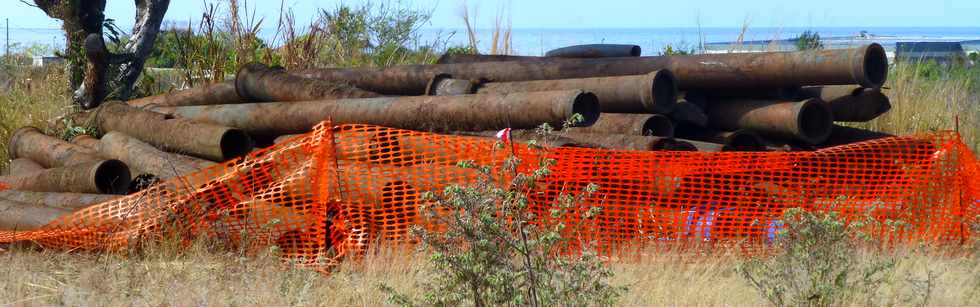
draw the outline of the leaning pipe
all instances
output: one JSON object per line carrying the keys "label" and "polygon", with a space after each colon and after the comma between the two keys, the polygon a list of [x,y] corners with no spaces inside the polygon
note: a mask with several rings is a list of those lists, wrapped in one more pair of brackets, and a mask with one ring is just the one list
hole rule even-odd
{"label": "leaning pipe", "polygon": [[477,63],[396,66],[387,68],[334,68],[299,70],[294,74],[340,82],[346,81],[361,89],[389,95],[423,95],[430,79],[440,73],[449,74],[459,79],[484,80],[491,82],[502,82],[586,78],[645,74],[655,70],[668,69],[676,76],[679,89],[726,89],[752,87],[774,88],[786,86],[858,84],[868,87],[880,87],[885,81],[888,68],[884,50],[879,44],[870,44],[858,48],[785,52],[692,55],[688,56],[667,56],[583,59],[553,58],[513,61]]}
{"label": "leaning pipe", "polygon": [[522,92],[581,89],[595,94],[600,103],[600,111],[607,113],[669,113],[674,107],[677,100],[677,81],[669,70],[657,70],[643,75],[587,78],[512,82],[496,82],[484,83],[476,86],[476,93],[483,94],[502,94]]}
{"label": "leaning pipe", "polygon": [[[91,112],[88,116],[95,116],[94,120],[103,132],[119,131],[150,144],[176,152],[186,153],[193,156],[220,162],[245,155],[253,149],[253,143],[248,134],[238,129],[211,124],[197,122],[190,119],[178,118],[171,115],[144,110],[117,103],[104,104],[97,112]],[[196,106],[186,108],[207,107],[205,106]]]}
{"label": "leaning pipe", "polygon": [[710,124],[717,129],[728,131],[743,129],[751,130],[764,135],[778,138],[799,140],[809,144],[818,144],[824,142],[830,134],[833,126],[833,117],[826,105],[819,98],[813,98],[798,102],[792,101],[740,99],[724,100],[710,100],[707,111]]}
{"label": "leaning pipe", "polygon": [[67,214],[72,212],[65,209],[33,205],[6,199],[0,198],[0,226],[0,230],[9,231],[26,231],[38,229]]}
{"label": "leaning pipe", "polygon": [[100,151],[104,156],[122,161],[131,167],[144,173],[152,174],[164,180],[189,174],[210,166],[215,165],[215,163],[191,157],[161,151],[151,145],[120,132],[114,131],[104,135],[101,140]]}
{"label": "leaning pipe", "polygon": [[272,101],[279,102],[316,100],[323,99],[362,98],[381,97],[379,94],[359,89],[344,82],[333,82],[310,78],[306,78],[289,74],[281,67],[272,68],[258,63],[253,63],[244,66],[239,70],[235,80],[235,86],[239,96],[257,102],[268,102]]}
{"label": "leaning pipe", "polygon": [[624,44],[585,44],[583,45],[577,45],[559,48],[551,50],[545,53],[545,57],[580,58],[597,58],[620,57],[639,57],[642,51],[640,46]]}
{"label": "leaning pipe", "polygon": [[43,166],[32,160],[25,158],[18,158],[10,161],[7,167],[6,175],[14,175],[32,173],[46,169]]}
{"label": "leaning pipe", "polygon": [[0,199],[5,199],[35,206],[43,206],[73,210],[82,208],[97,204],[103,203],[120,198],[122,196],[116,195],[75,193],[38,192],[15,190],[0,190]]}
{"label": "leaning pipe", "polygon": [[24,127],[15,131],[11,136],[8,148],[9,156],[13,158],[28,158],[47,168],[57,167],[102,160],[95,152],[87,148],[69,143],[57,138],[49,136],[43,133],[39,129],[32,127]]}
{"label": "leaning pipe", "polygon": [[232,104],[249,102],[249,100],[243,98],[238,95],[235,85],[233,81],[222,82],[200,86],[184,90],[174,91],[169,93],[130,100],[125,103],[135,107],[145,107],[150,105],[163,106],[179,106],[202,105],[225,104]]}
{"label": "leaning pipe", "polygon": [[509,128],[533,128],[546,123],[558,128],[574,114],[581,114],[584,120],[574,126],[587,126],[593,124],[599,116],[599,104],[594,94],[574,90],[489,95],[388,97],[280,103],[262,103],[215,106],[165,107],[152,108],[154,111],[210,123],[236,127],[257,135],[275,135],[305,133],[322,121],[329,120],[336,124],[366,124],[414,130],[453,130],[476,131]]}
{"label": "leaning pipe", "polygon": [[123,162],[116,160],[105,160],[101,161],[90,162],[68,166],[48,169],[39,172],[27,174],[4,176],[0,176],[0,183],[4,184],[11,189],[40,192],[63,192],[109,194],[125,194],[128,190],[131,180],[130,170]]}
{"label": "leaning pipe", "polygon": [[837,86],[819,86],[805,87],[800,90],[798,97],[800,99],[813,98],[819,98],[825,102],[832,112],[835,121],[844,122],[863,122],[872,120],[892,109],[889,98],[883,94],[880,88],[868,88],[855,85],[839,85]]}
{"label": "leaning pipe", "polygon": [[631,114],[609,113],[602,113],[596,123],[588,127],[572,128],[568,131],[578,132],[606,134],[621,134],[666,137],[673,137],[675,132],[671,119],[666,116],[658,114]]}

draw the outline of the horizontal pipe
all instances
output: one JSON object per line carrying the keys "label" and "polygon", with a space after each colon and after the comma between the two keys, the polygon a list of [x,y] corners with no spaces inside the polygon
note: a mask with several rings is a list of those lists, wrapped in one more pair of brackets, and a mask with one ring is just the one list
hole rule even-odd
{"label": "horizontal pipe", "polygon": [[23,231],[36,230],[65,215],[72,212],[65,209],[42,206],[38,206],[0,198],[0,226],[0,230],[9,231]]}
{"label": "horizontal pipe", "polygon": [[545,53],[545,57],[583,58],[599,58],[622,57],[639,57],[642,50],[640,46],[623,44],[585,44],[583,45],[577,45],[559,48],[551,50]]}
{"label": "horizontal pipe", "polygon": [[457,130],[476,131],[509,128],[533,128],[545,123],[559,127],[574,114],[581,114],[585,120],[575,126],[588,126],[595,122],[599,115],[597,99],[590,93],[579,91],[551,91],[543,92],[516,93],[503,95],[426,96],[349,99],[283,103],[264,103],[212,106],[170,107],[153,108],[154,111],[204,122],[236,127],[257,135],[276,135],[302,133],[309,131],[321,121],[330,120],[334,124],[366,124],[413,130]]}
{"label": "horizontal pipe", "polygon": [[131,167],[143,173],[151,174],[163,180],[181,176],[215,165],[213,162],[177,154],[164,152],[146,143],[118,131],[112,131],[104,135],[100,141],[100,152],[106,157],[122,161]]}
{"label": "horizontal pipe", "polygon": [[[89,116],[95,116],[95,121],[102,132],[118,131],[158,147],[174,152],[179,152],[214,161],[221,162],[248,154],[253,148],[253,143],[249,135],[241,130],[233,128],[211,124],[140,109],[117,103],[104,104],[97,112],[91,112]],[[204,105],[184,108],[206,107]]]}
{"label": "horizontal pipe", "polygon": [[821,86],[803,87],[798,94],[798,99],[815,98],[819,98],[827,104],[833,114],[835,121],[842,122],[864,122],[872,120],[889,111],[891,107],[889,98],[883,94],[880,88],[868,88],[855,85],[839,85],[835,86]]}
{"label": "horizontal pipe", "polygon": [[723,89],[704,91],[689,91],[690,95],[684,96],[696,99],[700,97],[706,100],[712,98],[741,98],[762,99],[793,100],[798,98],[801,90],[801,86],[784,86],[786,87],[766,88],[749,87],[743,88]]}
{"label": "horizontal pipe", "polygon": [[833,117],[826,105],[819,98],[813,98],[802,101],[758,100],[746,99],[716,99],[710,100],[707,112],[710,124],[717,129],[731,131],[742,129],[747,129],[768,136],[779,138],[800,140],[808,144],[819,144],[825,141],[830,134],[833,126]]}
{"label": "horizontal pipe", "polygon": [[690,124],[699,127],[707,127],[709,119],[703,108],[693,103],[682,100],[676,104],[674,110],[667,115],[677,124]]}
{"label": "horizontal pipe", "polygon": [[546,58],[512,61],[449,64],[395,66],[386,68],[329,68],[301,70],[293,72],[298,75],[333,81],[347,81],[359,88],[387,95],[424,95],[429,80],[441,72],[461,79],[501,82],[585,78],[646,74],[654,70],[668,69],[674,74],[678,82],[678,88],[684,90],[701,90],[755,87],[773,88],[787,86],[857,84],[869,87],[879,87],[884,83],[888,68],[884,50],[878,43],[849,49],[831,49],[785,52],[744,53],[588,59]]}
{"label": "horizontal pipe", "polygon": [[438,74],[433,77],[427,85],[425,95],[442,96],[462,95],[475,94],[478,86],[480,82],[470,80],[454,79],[450,74]]}
{"label": "horizontal pipe", "polygon": [[39,129],[32,127],[24,127],[14,131],[11,136],[8,148],[9,156],[13,158],[28,158],[47,168],[57,167],[102,160],[95,152],[87,148],[69,143],[61,139],[49,136],[43,133]]}
{"label": "horizontal pipe", "polygon": [[682,125],[675,130],[676,134],[679,138],[711,143],[720,144],[724,147],[722,151],[767,151],[768,142],[756,133],[746,129],[742,129],[734,131],[719,131],[686,125]]}
{"label": "horizontal pipe", "polygon": [[245,103],[250,101],[239,96],[233,81],[222,82],[204,85],[184,90],[174,91],[164,94],[140,98],[127,101],[128,105],[136,107],[144,107],[152,105],[161,106],[180,106],[203,105]]}
{"label": "horizontal pipe", "polygon": [[334,82],[311,78],[307,78],[289,74],[281,67],[271,68],[265,65],[257,63],[252,63],[246,65],[239,70],[235,80],[235,86],[239,96],[255,102],[279,102],[350,98],[363,98],[380,97],[380,94],[359,89],[344,82]]}
{"label": "horizontal pipe", "polygon": [[46,169],[43,166],[32,160],[25,158],[18,158],[11,160],[8,164],[7,169],[4,175],[14,175],[32,173]]}
{"label": "horizontal pipe", "polygon": [[[668,137],[645,136],[637,135],[588,133],[578,132],[568,132],[564,131],[556,134],[556,136],[570,140],[580,145],[572,147],[584,147],[623,150],[649,151],[672,150],[695,150],[691,144],[685,144]],[[541,140],[543,137],[533,130],[511,130],[511,138],[516,141],[521,142],[526,142],[532,140]]]}
{"label": "horizontal pipe", "polygon": [[588,127],[572,128],[568,131],[589,133],[622,134],[665,137],[674,137],[674,126],[670,118],[666,116],[658,114],[632,114],[610,113],[603,113],[596,122],[596,123]]}
{"label": "horizontal pipe", "polygon": [[482,83],[476,87],[476,92],[482,94],[502,94],[520,92],[555,90],[567,90],[580,89],[595,94],[599,101],[600,111],[607,113],[669,113],[677,103],[677,81],[669,70],[657,70],[643,75],[549,80],[544,80],[513,82],[498,82]]}
{"label": "horizontal pipe", "polygon": [[4,184],[11,189],[40,192],[62,192],[108,194],[126,194],[132,179],[129,168],[123,162],[116,160],[104,160],[102,161],[90,162],[62,167],[46,169],[39,172],[27,174],[4,176],[0,176],[0,183]]}
{"label": "horizontal pipe", "polygon": [[118,195],[97,194],[75,193],[39,192],[15,190],[0,190],[0,199],[4,199],[18,202],[34,206],[43,206],[73,210],[87,207],[92,205],[104,203],[122,197]]}
{"label": "horizontal pipe", "polygon": [[499,55],[471,54],[448,54],[448,53],[441,56],[436,62],[436,64],[449,64],[472,63],[489,62],[510,61],[533,60],[541,57],[534,56]]}
{"label": "horizontal pipe", "polygon": [[73,144],[87,148],[101,155],[100,149],[101,145],[99,139],[93,136],[85,134],[79,134],[72,138],[69,142]]}

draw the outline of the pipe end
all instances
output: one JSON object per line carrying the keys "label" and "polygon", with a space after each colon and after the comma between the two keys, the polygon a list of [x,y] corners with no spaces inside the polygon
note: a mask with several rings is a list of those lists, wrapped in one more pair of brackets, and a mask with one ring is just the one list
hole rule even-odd
{"label": "pipe end", "polygon": [[643,124],[642,129],[642,135],[646,136],[669,137],[674,137],[675,132],[675,128],[672,121],[669,117],[659,114],[650,116]]}
{"label": "pipe end", "polygon": [[241,98],[249,101],[256,100],[248,89],[248,80],[254,78],[254,76],[263,74],[275,69],[258,62],[253,62],[242,66],[236,73],[234,83],[236,94]]}
{"label": "pipe end", "polygon": [[630,48],[629,55],[631,57],[637,57],[641,56],[642,50],[640,46],[636,45],[632,45]]}
{"label": "pipe end", "polygon": [[96,166],[94,175],[96,187],[101,194],[109,194],[124,195],[128,193],[132,180],[132,176],[129,167],[124,163],[118,160],[113,159],[111,160],[105,160],[101,162]]}
{"label": "pipe end", "polygon": [[587,127],[593,125],[598,120],[600,113],[599,101],[596,95],[590,92],[586,92],[582,91],[577,93],[573,99],[572,108],[572,114],[578,114],[582,116],[582,120],[571,125],[573,127]]}
{"label": "pipe end", "polygon": [[722,150],[725,151],[743,151],[756,152],[767,151],[767,143],[757,134],[747,130],[737,130],[728,136],[725,144]]}
{"label": "pipe end", "polygon": [[239,129],[229,129],[221,136],[220,143],[220,147],[224,161],[244,156],[251,152],[254,148],[254,143],[251,137],[245,132]]}
{"label": "pipe end", "polygon": [[812,145],[823,143],[828,139],[833,129],[833,117],[832,112],[825,102],[817,98],[811,98],[801,102],[800,110],[797,114],[797,127],[798,135],[802,141]]}
{"label": "pipe end", "polygon": [[647,74],[645,80],[646,86],[641,87],[641,96],[642,102],[646,110],[652,113],[663,114],[670,113],[675,108],[678,98],[678,91],[676,79],[673,73],[666,69],[660,69]]}
{"label": "pipe end", "polygon": [[40,129],[32,126],[26,126],[15,130],[11,134],[8,144],[7,150],[9,159],[15,159],[20,158],[17,154],[17,145],[24,133],[42,133]]}
{"label": "pipe end", "polygon": [[879,88],[884,85],[887,78],[888,68],[888,62],[886,53],[884,49],[880,44],[873,43],[861,48],[862,56],[858,58],[862,62],[854,64],[854,75],[861,86],[872,88]]}

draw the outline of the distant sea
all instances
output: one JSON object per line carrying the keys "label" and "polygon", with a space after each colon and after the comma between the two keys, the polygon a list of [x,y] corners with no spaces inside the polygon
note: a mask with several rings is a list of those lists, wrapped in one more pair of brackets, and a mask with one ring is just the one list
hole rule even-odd
{"label": "distant sea", "polygon": [[[641,46],[645,55],[657,55],[668,43],[676,48],[687,49],[697,48],[699,42],[710,43],[732,42],[738,39],[741,28],[654,28],[546,29],[521,28],[512,30],[512,49],[519,55],[541,55],[548,50],[568,45],[598,43],[633,44]],[[759,27],[747,29],[743,41],[756,41],[788,39],[795,37],[805,30],[817,31],[824,39],[841,40],[856,37],[863,31],[872,37],[871,41],[879,41],[888,48],[894,47],[894,41],[960,41],[969,42],[963,46],[969,50],[980,50],[980,27],[824,27],[802,28],[772,28]],[[60,29],[11,28],[9,38],[15,49],[35,45],[45,45],[60,48],[65,44]],[[421,31],[420,40],[423,44],[452,45],[465,45],[468,40],[465,29],[440,29],[426,28]],[[492,34],[491,29],[477,29],[481,52],[489,50]],[[263,29],[262,36],[269,42],[276,36],[275,29]]]}

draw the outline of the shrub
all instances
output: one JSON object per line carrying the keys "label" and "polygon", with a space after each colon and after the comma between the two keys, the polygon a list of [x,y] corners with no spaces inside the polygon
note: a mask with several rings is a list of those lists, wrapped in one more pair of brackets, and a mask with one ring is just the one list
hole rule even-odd
{"label": "shrub", "polygon": [[[571,250],[568,232],[575,226],[563,224],[562,220],[581,204],[583,199],[599,188],[589,184],[580,195],[561,194],[550,204],[548,216],[539,216],[534,207],[542,204],[533,203],[528,197],[528,191],[534,190],[539,181],[550,174],[549,168],[555,161],[541,157],[537,163],[539,169],[527,174],[517,173],[516,166],[522,162],[511,156],[500,169],[463,162],[459,166],[475,169],[481,176],[474,184],[466,186],[450,186],[438,195],[427,195],[433,204],[420,210],[443,231],[434,231],[418,228],[412,230],[432,254],[430,261],[435,270],[435,276],[419,287],[427,290],[419,303],[382,285],[392,296],[392,301],[404,305],[424,305],[447,306],[467,305],[480,306],[492,305],[569,306],[612,305],[625,289],[610,285],[607,281],[613,274],[593,252],[586,250],[580,253],[566,254]],[[594,217],[601,209],[594,207],[589,209],[586,218]],[[544,137],[551,131],[544,126],[540,131]]]}
{"label": "shrub", "polygon": [[807,30],[798,35],[795,41],[795,43],[798,50],[816,50],[824,48],[821,38],[818,32]]}

